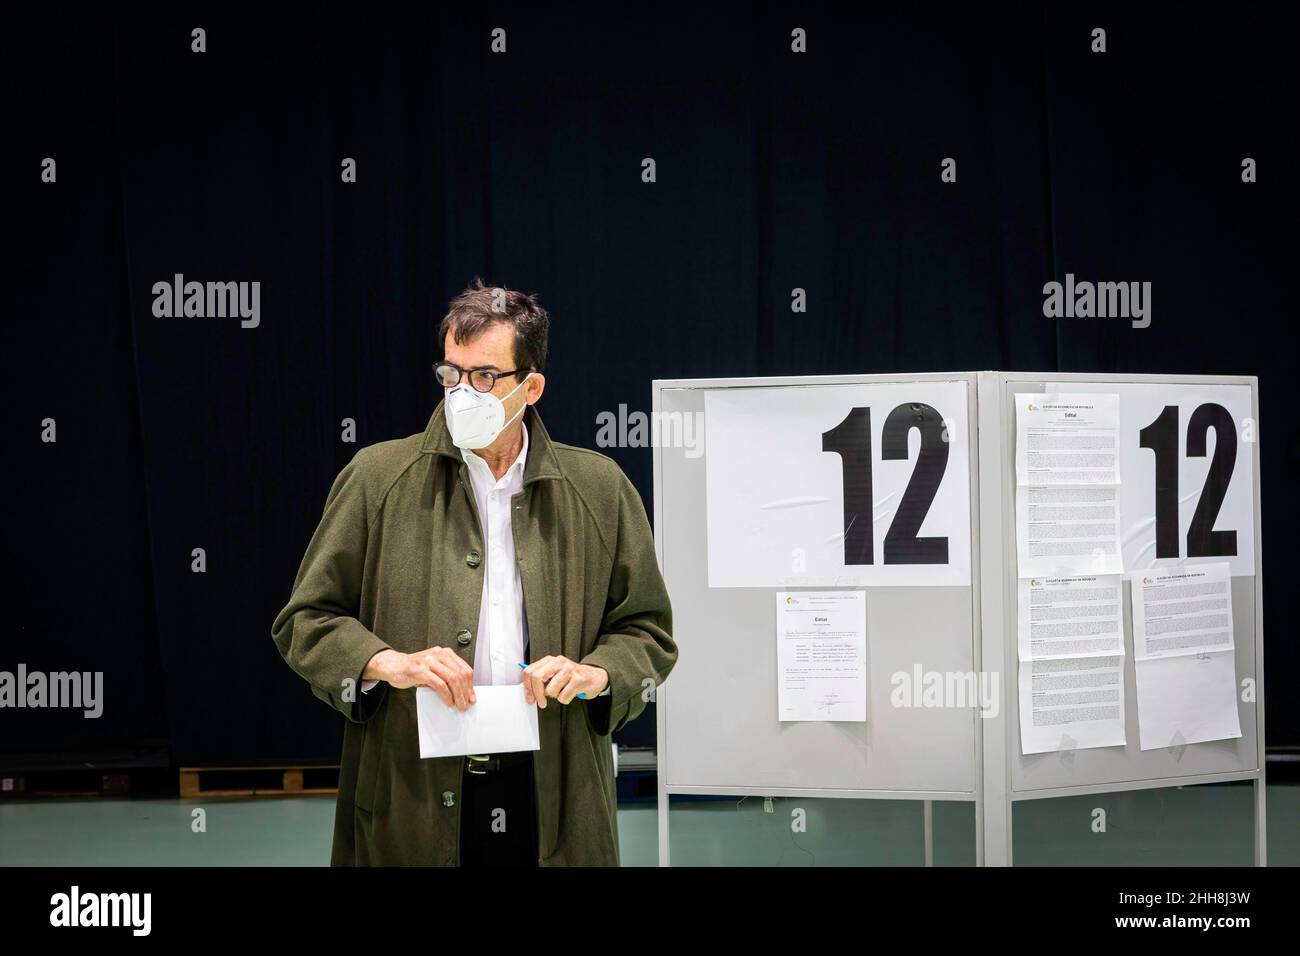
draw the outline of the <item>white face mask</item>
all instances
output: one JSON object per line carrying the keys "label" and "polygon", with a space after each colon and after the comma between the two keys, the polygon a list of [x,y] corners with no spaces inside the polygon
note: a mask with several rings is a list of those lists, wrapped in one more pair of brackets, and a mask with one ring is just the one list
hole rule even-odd
{"label": "white face mask", "polygon": [[[445,417],[453,443],[457,448],[473,450],[481,449],[491,444],[509,424],[522,413],[527,403],[507,423],[502,399],[490,393],[478,392],[466,383],[462,383],[446,391],[444,406]],[[529,372],[521,382],[504,397],[508,398],[516,392],[533,373]]]}

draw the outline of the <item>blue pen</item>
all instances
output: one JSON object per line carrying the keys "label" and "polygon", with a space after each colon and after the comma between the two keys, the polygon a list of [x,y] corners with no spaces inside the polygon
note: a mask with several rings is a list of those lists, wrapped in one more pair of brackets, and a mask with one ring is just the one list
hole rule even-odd
{"label": "blue pen", "polygon": [[[580,693],[576,696],[583,699],[587,699],[585,693]],[[518,666],[522,669],[526,669],[527,664],[519,663]]]}

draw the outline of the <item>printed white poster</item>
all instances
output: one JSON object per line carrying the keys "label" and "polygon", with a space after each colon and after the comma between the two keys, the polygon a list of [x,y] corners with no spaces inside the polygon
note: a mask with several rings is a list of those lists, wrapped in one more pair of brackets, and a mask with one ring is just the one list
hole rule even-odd
{"label": "printed white poster", "polygon": [[1119,746],[1126,744],[1123,670],[1124,650],[1121,576],[1111,575],[1020,579],[1018,583],[1019,718],[1022,753],[1030,754],[1096,747]]}
{"label": "printed white poster", "polygon": [[1131,575],[1140,747],[1144,750],[1241,737],[1237,698],[1230,570],[1228,562],[1146,570]]}
{"label": "printed white poster", "polygon": [[971,578],[971,538],[968,399],[965,381],[731,388],[705,392],[705,440],[709,574],[709,587],[855,587],[877,585],[969,585]]}
{"label": "printed white poster", "polygon": [[1122,572],[1119,446],[1119,397],[1114,394],[1020,393],[1014,396],[1016,423],[1016,537],[1018,576],[1061,576],[1075,573],[1116,574]]}
{"label": "printed white poster", "polygon": [[1116,485],[1120,483],[1119,456],[1119,396],[1115,394],[1028,393],[1016,395],[1016,461],[1017,483],[1023,485]]}

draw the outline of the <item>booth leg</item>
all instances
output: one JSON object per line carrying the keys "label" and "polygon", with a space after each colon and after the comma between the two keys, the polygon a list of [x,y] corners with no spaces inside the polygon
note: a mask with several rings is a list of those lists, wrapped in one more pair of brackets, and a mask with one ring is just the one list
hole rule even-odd
{"label": "booth leg", "polygon": [[1254,810],[1255,864],[1258,868],[1267,866],[1266,817],[1266,782],[1262,773],[1253,781],[1254,789]]}
{"label": "booth leg", "polygon": [[933,853],[933,802],[926,799],[923,803],[924,825],[924,865],[931,868],[934,864]]}

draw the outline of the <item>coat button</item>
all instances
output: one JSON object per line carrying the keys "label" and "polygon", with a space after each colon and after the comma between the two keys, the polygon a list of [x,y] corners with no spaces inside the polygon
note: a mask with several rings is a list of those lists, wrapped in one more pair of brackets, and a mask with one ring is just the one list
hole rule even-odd
{"label": "coat button", "polygon": [[467,629],[461,629],[457,634],[457,640],[460,645],[465,646],[470,644],[472,637],[471,632]]}
{"label": "coat button", "polygon": [[465,557],[465,563],[471,568],[476,568],[480,566],[481,562],[481,557],[478,551],[472,549]]}
{"label": "coat button", "polygon": [[442,802],[445,807],[450,807],[454,806],[455,800],[453,791],[442,791]]}

